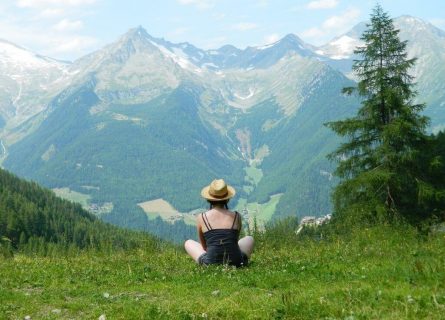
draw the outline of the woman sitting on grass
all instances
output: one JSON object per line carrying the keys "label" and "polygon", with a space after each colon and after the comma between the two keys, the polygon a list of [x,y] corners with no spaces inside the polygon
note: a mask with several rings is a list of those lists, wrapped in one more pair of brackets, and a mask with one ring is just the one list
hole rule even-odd
{"label": "woman sitting on grass", "polygon": [[198,263],[202,265],[215,264],[226,264],[238,266],[246,266],[253,250],[254,240],[250,235],[238,240],[241,227],[241,218],[238,212],[229,211],[227,205],[230,199],[235,195],[235,191],[233,187],[227,185],[223,179],[213,180],[211,184],[203,188],[200,195],[210,203],[210,209],[206,212],[199,214],[197,218],[197,225],[199,238],[201,243],[191,240],[185,241],[185,248],[188,254]]}

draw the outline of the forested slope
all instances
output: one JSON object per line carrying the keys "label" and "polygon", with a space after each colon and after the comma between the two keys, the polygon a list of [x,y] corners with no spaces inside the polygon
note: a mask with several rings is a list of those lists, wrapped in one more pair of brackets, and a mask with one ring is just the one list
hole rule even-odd
{"label": "forested slope", "polygon": [[145,234],[130,231],[116,227],[101,221],[91,214],[81,208],[81,206],[59,198],[52,192],[39,186],[35,183],[22,180],[4,170],[0,169],[0,234],[1,244],[15,250],[27,250],[44,253],[55,248],[59,250],[70,249],[82,249],[86,248],[102,250],[114,249],[128,249],[135,248],[148,243],[156,243],[158,240]]}

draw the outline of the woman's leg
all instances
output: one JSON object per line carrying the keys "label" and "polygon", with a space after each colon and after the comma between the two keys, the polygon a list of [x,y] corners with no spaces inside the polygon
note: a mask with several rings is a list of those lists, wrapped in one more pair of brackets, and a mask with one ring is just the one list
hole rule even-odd
{"label": "woman's leg", "polygon": [[251,236],[245,236],[238,241],[238,244],[240,248],[240,250],[248,256],[249,259],[251,255],[254,247],[254,238]]}
{"label": "woman's leg", "polygon": [[192,240],[187,240],[184,244],[185,249],[188,254],[197,262],[199,257],[206,252],[203,248],[201,244],[199,242]]}

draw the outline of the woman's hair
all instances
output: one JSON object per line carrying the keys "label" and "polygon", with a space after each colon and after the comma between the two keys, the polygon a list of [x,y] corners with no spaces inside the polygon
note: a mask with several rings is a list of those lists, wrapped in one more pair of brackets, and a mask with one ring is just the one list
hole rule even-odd
{"label": "woman's hair", "polygon": [[229,199],[226,200],[218,201],[207,200],[209,204],[209,209],[211,209],[215,206],[223,207],[224,208],[228,210],[228,205]]}

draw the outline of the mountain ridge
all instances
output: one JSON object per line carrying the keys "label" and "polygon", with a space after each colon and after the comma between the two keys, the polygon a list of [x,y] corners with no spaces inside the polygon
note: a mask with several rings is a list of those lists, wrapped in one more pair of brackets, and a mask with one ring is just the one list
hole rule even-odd
{"label": "mountain ridge", "polygon": [[[247,208],[249,203],[268,204],[273,197],[275,216],[327,214],[330,210],[329,192],[335,181],[332,177],[333,165],[324,158],[339,141],[323,124],[352,114],[360,102],[355,98],[341,95],[341,87],[355,85],[347,76],[352,59],[328,59],[313,51],[317,49],[291,34],[268,46],[250,47],[242,50],[228,44],[217,50],[201,50],[188,43],[176,44],[151,36],[141,26],[130,30],[113,43],[69,64],[65,87],[47,105],[47,109],[22,125],[13,135],[22,134],[22,138],[4,147],[5,166],[23,176],[34,179],[52,188],[64,188],[85,196],[94,208],[100,208],[102,219],[126,226],[147,230],[155,228],[150,213],[144,212],[137,204],[153,200],[167,201],[180,212],[189,212],[205,206],[195,192],[213,178],[224,177],[238,189],[238,196],[234,201],[240,211]],[[439,54],[427,57],[421,66],[419,75],[431,70],[437,73],[436,79],[421,78],[423,87],[420,98],[431,96],[435,99],[428,110],[439,114],[442,102],[440,69],[434,64],[442,58]],[[440,115],[435,118],[435,126],[445,124]],[[360,26],[348,33],[351,37],[360,33]],[[0,139],[1,145],[5,146],[4,135]],[[180,185],[182,193],[175,192]],[[261,216],[273,216],[270,212]]]}

